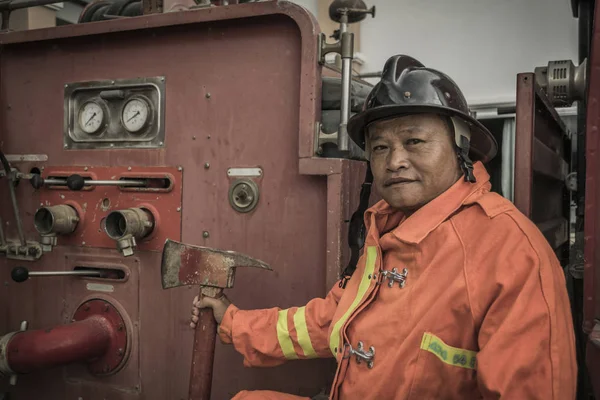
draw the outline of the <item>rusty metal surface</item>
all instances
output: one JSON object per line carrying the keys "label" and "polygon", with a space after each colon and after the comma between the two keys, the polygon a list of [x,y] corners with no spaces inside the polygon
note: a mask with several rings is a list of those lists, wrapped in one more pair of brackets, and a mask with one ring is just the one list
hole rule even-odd
{"label": "rusty metal surface", "polygon": [[205,286],[219,288],[229,288],[233,287],[236,267],[251,267],[272,270],[270,266],[259,260],[254,259],[247,255],[236,252],[189,245],[171,240],[167,240],[163,248],[161,266],[162,285],[164,289],[188,285]]}
{"label": "rusty metal surface", "polygon": [[[21,171],[44,166],[149,167],[182,165],[184,172],[180,239],[187,243],[242,252],[270,263],[274,272],[268,274],[250,268],[237,271],[235,287],[227,291],[230,299],[242,309],[300,306],[313,298],[325,295],[346,251],[346,238],[333,230],[350,217],[347,189],[361,185],[362,173],[347,177],[363,164],[351,162],[332,175],[314,170],[309,176],[299,170],[299,157],[312,164],[314,128],[320,97],[320,78],[316,55],[316,28],[312,17],[299,7],[283,2],[266,2],[77,25],[1,35],[0,82],[0,141],[3,151],[10,154],[44,154],[49,160],[14,162]],[[82,302],[92,298],[105,298],[117,306],[132,331],[131,356],[122,371],[110,377],[94,377],[82,366],[23,376],[14,391],[14,400],[44,397],[48,400],[71,398],[130,400],[179,399],[187,396],[193,337],[189,324],[191,301],[198,292],[193,286],[163,291],[160,279],[160,253],[143,250],[125,260],[114,248],[95,248],[61,244],[27,267],[33,270],[70,269],[95,259],[108,265],[123,264],[130,273],[124,282],[112,282],[112,293],[87,288],[87,283],[103,283],[94,279],[55,277],[31,280],[18,286],[9,281],[8,274],[18,263],[0,258],[0,282],[9,282],[0,295],[0,333],[15,330],[21,319],[29,319],[31,329],[63,323]],[[134,76],[166,76],[166,148],[150,150],[63,150],[62,145],[62,96],[64,83],[95,79],[125,78]],[[271,389],[311,397],[330,382],[335,365],[333,359],[292,362],[276,368],[247,369],[233,347],[216,344],[212,399],[230,398],[241,389]],[[228,168],[258,167],[264,171],[258,182],[261,200],[251,213],[237,213],[228,202]],[[27,238],[37,238],[32,217],[40,202],[40,194],[24,181],[16,188]],[[0,193],[1,214],[10,239],[16,238],[6,190]],[[329,204],[339,204],[333,211],[328,209]],[[46,66],[40,75],[38,64]]]}
{"label": "rusty metal surface", "polygon": [[60,245],[111,248],[116,248],[116,243],[102,230],[102,224],[107,215],[113,211],[135,207],[148,209],[153,215],[155,223],[152,233],[146,238],[137,242],[140,251],[161,251],[166,238],[180,239],[181,221],[179,217],[182,205],[182,172],[176,167],[115,167],[93,166],[61,167],[47,166],[43,172],[42,177],[67,177],[75,173],[96,180],[118,180],[122,178],[165,178],[171,180],[172,186],[168,189],[124,188],[112,186],[97,186],[78,191],[72,191],[65,188],[42,187],[35,195],[39,195],[40,202],[39,206],[51,206],[65,204],[72,206],[77,210],[80,220],[74,232],[68,235],[59,235],[57,240]]}

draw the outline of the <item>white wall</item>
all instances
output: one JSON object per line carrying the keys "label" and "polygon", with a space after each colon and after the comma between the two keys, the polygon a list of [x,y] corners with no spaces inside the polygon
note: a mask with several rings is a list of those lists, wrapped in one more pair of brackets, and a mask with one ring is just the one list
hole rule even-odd
{"label": "white wall", "polygon": [[367,62],[363,71],[380,71],[389,56],[396,54],[408,54],[418,59],[427,66],[439,69],[451,76],[463,90],[470,105],[506,102],[514,102],[516,74],[520,72],[532,72],[536,66],[546,65],[550,60],[571,59],[577,65],[577,20],[571,16],[570,0],[365,0],[368,6],[376,5],[376,18],[369,18],[361,22],[361,53],[365,55]]}

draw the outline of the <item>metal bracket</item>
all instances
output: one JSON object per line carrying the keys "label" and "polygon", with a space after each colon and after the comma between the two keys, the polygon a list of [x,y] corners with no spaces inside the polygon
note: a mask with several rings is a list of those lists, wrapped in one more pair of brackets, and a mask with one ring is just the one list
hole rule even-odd
{"label": "metal bracket", "polygon": [[25,261],[34,261],[40,259],[43,254],[42,246],[38,242],[32,241],[27,241],[25,246],[22,246],[20,242],[8,242],[4,245],[0,246],[0,253],[4,253],[8,259],[20,260]]}
{"label": "metal bracket", "polygon": [[321,65],[325,64],[325,55],[329,53],[334,52],[340,54],[342,53],[342,39],[334,43],[327,43],[325,34],[321,33],[318,38],[318,60]]}
{"label": "metal bracket", "polygon": [[329,134],[322,131],[322,124],[317,121],[315,125],[314,153],[319,156],[322,155],[323,151],[322,145],[326,143],[332,143],[336,145],[338,144],[338,132],[331,133]]}

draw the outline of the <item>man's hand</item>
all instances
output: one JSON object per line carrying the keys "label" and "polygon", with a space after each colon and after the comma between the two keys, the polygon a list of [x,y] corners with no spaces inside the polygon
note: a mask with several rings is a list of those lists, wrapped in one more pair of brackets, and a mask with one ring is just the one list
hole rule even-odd
{"label": "man's hand", "polygon": [[222,320],[227,309],[231,303],[228,298],[223,294],[219,299],[203,296],[200,300],[198,296],[196,296],[193,301],[192,316],[190,326],[193,328],[195,328],[199,318],[198,316],[201,308],[212,308],[215,319],[218,325]]}

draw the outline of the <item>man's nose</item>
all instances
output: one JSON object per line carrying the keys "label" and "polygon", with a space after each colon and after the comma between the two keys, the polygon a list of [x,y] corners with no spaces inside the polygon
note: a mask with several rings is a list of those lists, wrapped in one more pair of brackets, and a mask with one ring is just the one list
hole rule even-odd
{"label": "man's nose", "polygon": [[409,163],[408,162],[408,152],[402,147],[395,147],[389,152],[387,160],[387,169],[390,171],[399,171],[397,170],[408,168]]}

